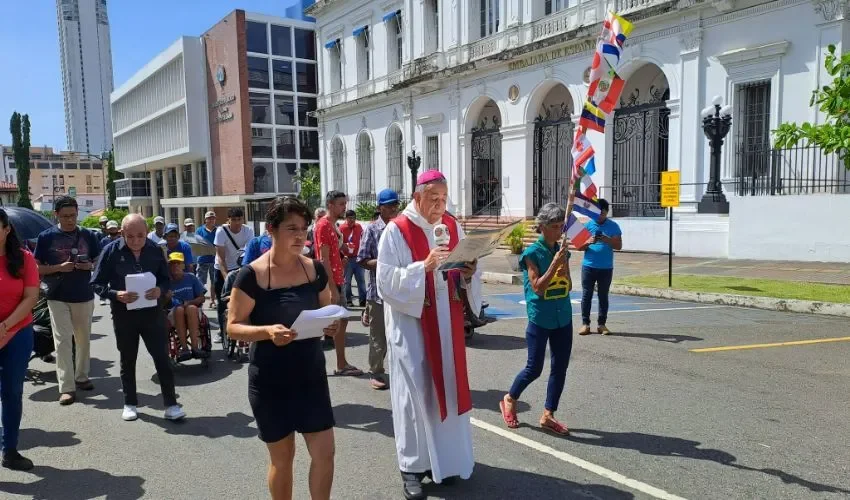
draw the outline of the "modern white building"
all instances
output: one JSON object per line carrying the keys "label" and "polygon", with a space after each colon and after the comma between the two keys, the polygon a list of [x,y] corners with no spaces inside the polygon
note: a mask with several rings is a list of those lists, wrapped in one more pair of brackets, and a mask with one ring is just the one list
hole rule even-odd
{"label": "modern white building", "polygon": [[[681,205],[674,214],[674,251],[679,255],[836,261],[850,261],[850,231],[835,232],[850,209],[850,178],[836,160],[812,149],[774,150],[769,133],[784,121],[823,121],[823,117],[808,105],[812,90],[831,81],[822,64],[827,45],[836,44],[840,53],[850,40],[850,3],[836,0],[612,0],[562,0],[385,1],[321,0],[305,11],[316,18],[320,69],[319,125],[324,189],[344,189],[354,200],[373,201],[375,192],[388,186],[410,195],[411,183],[406,158],[415,147],[422,160],[421,169],[438,168],[448,176],[452,200],[461,216],[496,215],[527,218],[546,202],[566,203],[572,137],[588,87],[589,69],[603,18],[610,8],[635,23],[618,71],[627,82],[618,106],[607,120],[604,133],[588,132],[597,155],[595,181],[624,231],[626,250],[667,251],[668,223],[659,195],[660,172],[681,170]],[[728,214],[696,213],[710,176],[710,149],[702,129],[700,112],[718,95],[732,106],[732,126],[722,151],[720,176],[731,207]],[[801,207],[818,208],[817,218]]]}
{"label": "modern white building", "polygon": [[109,96],[113,88],[113,80],[109,23],[106,0],[56,0],[59,47],[63,83],[67,144],[70,150],[101,155],[112,148],[112,140]]}
{"label": "modern white building", "polygon": [[234,10],[199,37],[184,36],[152,60],[111,94],[116,169],[127,177],[116,182],[117,203],[147,215],[158,214],[175,223],[189,216],[199,221],[206,210],[216,210],[224,220],[227,207],[243,206],[253,222],[264,218],[261,200],[268,200],[276,194],[296,194],[294,179],[300,170],[319,164],[318,127],[315,115],[317,96],[316,40],[312,23],[298,19],[288,19]]}
{"label": "modern white building", "polygon": [[174,222],[188,216],[199,217],[194,213],[185,214],[183,197],[204,196],[210,193],[211,181],[206,163],[209,156],[209,137],[206,74],[203,43],[199,37],[182,37],[142,68],[126,82],[112,93],[112,130],[115,150],[116,170],[126,177],[116,182],[116,204],[128,207],[148,215],[163,214]]}

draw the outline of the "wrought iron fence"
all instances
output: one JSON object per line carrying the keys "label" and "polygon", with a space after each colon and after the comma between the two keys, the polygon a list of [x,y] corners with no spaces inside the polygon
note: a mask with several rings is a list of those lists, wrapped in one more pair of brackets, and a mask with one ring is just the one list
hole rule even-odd
{"label": "wrought iron fence", "polygon": [[785,149],[766,148],[738,148],[735,154],[736,193],[740,196],[761,196],[815,194],[823,193],[832,194],[850,194],[850,173],[836,154],[825,154],[817,147],[797,147]]}

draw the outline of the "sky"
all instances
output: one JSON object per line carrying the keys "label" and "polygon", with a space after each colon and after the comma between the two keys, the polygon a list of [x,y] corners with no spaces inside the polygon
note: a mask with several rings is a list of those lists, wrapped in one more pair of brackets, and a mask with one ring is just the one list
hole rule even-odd
{"label": "sky", "polygon": [[[9,119],[14,111],[29,114],[31,125],[31,145],[36,146],[51,146],[55,149],[67,149],[64,122],[64,110],[55,0],[31,0],[24,2],[10,2],[2,11],[3,28],[0,35],[0,145],[11,145]],[[284,17],[286,8],[297,2],[291,0],[128,0],[108,0],[114,85],[117,89],[145,64],[183,35],[198,36],[235,9]]]}

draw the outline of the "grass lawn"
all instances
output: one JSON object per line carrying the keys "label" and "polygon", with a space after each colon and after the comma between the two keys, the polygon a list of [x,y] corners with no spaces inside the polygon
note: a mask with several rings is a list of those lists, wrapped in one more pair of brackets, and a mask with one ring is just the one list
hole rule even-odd
{"label": "grass lawn", "polygon": [[[679,275],[673,275],[673,288],[689,291],[770,297],[841,303],[850,303],[850,285],[808,283],[774,280],[713,276]],[[661,275],[642,275],[626,277],[616,280],[616,284],[651,287],[656,288],[667,288],[668,282],[667,274]]]}

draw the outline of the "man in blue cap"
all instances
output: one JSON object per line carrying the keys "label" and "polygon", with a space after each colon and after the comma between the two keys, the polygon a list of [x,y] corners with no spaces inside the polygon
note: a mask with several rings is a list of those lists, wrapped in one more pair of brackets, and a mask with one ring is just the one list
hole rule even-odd
{"label": "man in blue cap", "polygon": [[172,252],[181,252],[184,256],[185,267],[183,272],[194,274],[194,261],[190,244],[180,239],[180,230],[176,223],[170,223],[165,226],[164,237],[164,242],[159,245],[164,245],[166,249],[166,254],[170,255]]}
{"label": "man in blue cap", "polygon": [[370,384],[375,390],[384,390],[389,388],[384,366],[384,360],[387,350],[383,306],[382,302],[377,293],[376,280],[378,245],[381,235],[387,224],[398,214],[399,204],[399,198],[397,193],[390,189],[384,189],[378,194],[377,203],[380,216],[366,227],[357,256],[358,264],[369,271],[369,284],[367,290],[367,315],[370,339],[369,348]]}

